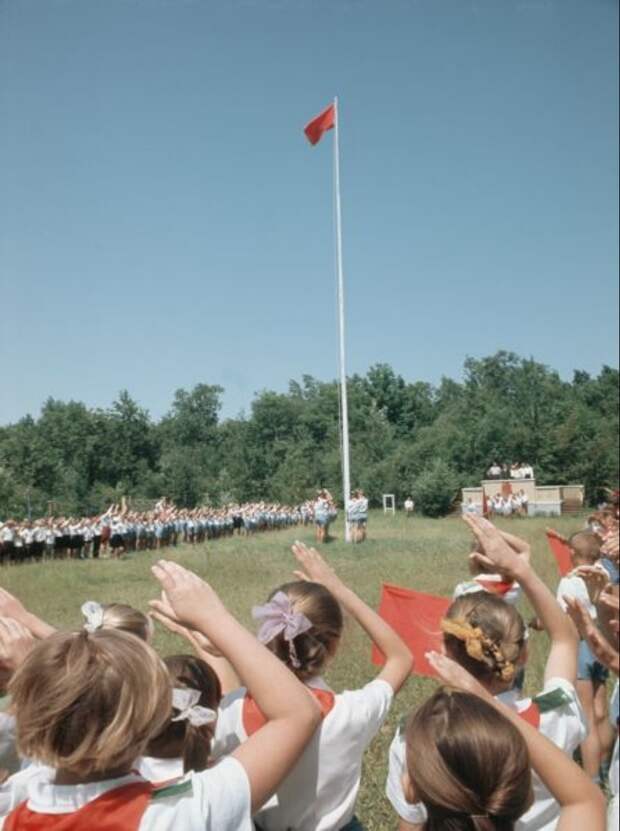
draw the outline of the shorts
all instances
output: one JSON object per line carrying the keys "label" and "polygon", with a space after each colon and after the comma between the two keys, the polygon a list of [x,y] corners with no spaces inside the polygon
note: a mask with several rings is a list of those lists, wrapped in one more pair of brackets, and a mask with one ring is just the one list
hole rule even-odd
{"label": "shorts", "polygon": [[315,524],[321,527],[326,527],[329,523],[329,517],[324,515],[319,515],[315,516]]}
{"label": "shorts", "polygon": [[588,680],[594,683],[605,683],[609,676],[609,670],[595,658],[587,641],[582,640],[579,645],[578,656],[578,663],[577,680]]}

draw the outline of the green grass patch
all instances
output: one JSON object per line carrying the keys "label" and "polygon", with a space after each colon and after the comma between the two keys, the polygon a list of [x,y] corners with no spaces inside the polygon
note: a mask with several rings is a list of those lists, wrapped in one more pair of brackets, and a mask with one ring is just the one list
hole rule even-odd
{"label": "green grass patch", "polygon": [[[466,560],[471,538],[466,526],[456,518],[432,520],[371,512],[368,541],[356,547],[342,542],[342,523],[333,525],[334,538],[322,551],[341,576],[369,605],[377,606],[383,581],[450,596],[456,583],[468,576]],[[146,611],[149,600],[156,596],[157,587],[149,568],[158,555],[152,552],[140,552],[122,560],[58,561],[4,568],[0,573],[0,582],[46,620],[60,627],[81,626],[80,605],[86,600],[128,603]],[[198,573],[211,583],[239,619],[252,629],[251,606],[264,602],[271,589],[291,579],[295,562],[289,548],[295,539],[313,543],[313,529],[310,525],[247,538],[235,537],[161,552]],[[397,699],[388,720],[366,754],[363,780],[357,812],[368,831],[383,831],[397,824],[384,794],[388,748],[399,720],[435,688],[431,680],[412,677]],[[326,676],[336,691],[361,687],[377,673],[370,660],[370,643],[358,628],[349,620],[339,655]],[[549,523],[566,535],[583,527],[583,517],[573,516],[554,519],[519,519],[499,521],[499,525],[527,539],[532,546],[534,566],[554,590],[559,579],[543,533]],[[545,634],[532,634],[526,686],[530,692],[539,690],[548,644]],[[185,642],[158,627],[154,644],[162,655],[185,650]],[[532,612],[524,602],[522,612],[528,619]]]}

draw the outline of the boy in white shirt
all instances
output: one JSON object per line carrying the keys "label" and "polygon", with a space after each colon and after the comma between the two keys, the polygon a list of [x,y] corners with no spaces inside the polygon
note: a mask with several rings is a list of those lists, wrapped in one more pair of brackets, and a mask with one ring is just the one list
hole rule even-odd
{"label": "boy in white shirt", "polygon": [[[609,672],[595,657],[587,641],[581,638],[579,645],[578,668],[576,687],[590,727],[590,732],[580,747],[584,769],[594,779],[598,777],[601,763],[610,745],[608,725],[608,709],[606,684]],[[571,536],[568,541],[571,552],[572,571],[560,580],[557,591],[557,600],[566,612],[566,598],[579,601],[587,611],[593,621],[597,620],[598,614],[596,606],[598,595],[608,581],[607,571],[597,564],[600,557],[600,543],[597,537],[589,531],[582,531]]]}

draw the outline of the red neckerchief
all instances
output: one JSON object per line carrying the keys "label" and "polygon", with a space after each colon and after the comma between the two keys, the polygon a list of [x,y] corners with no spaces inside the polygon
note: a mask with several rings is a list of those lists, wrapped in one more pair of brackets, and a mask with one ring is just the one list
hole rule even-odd
{"label": "red neckerchief", "polygon": [[35,812],[28,808],[26,800],[7,816],[3,831],[94,831],[138,831],[143,816],[149,803],[154,786],[150,782],[143,781],[121,786],[108,791],[77,810],[68,814],[54,814]]}
{"label": "red neckerchief", "polygon": [[[244,699],[242,716],[243,726],[247,736],[250,737],[266,724],[267,720],[258,707],[251,695],[247,693]],[[323,720],[330,713],[335,704],[335,694],[330,691],[308,687],[308,689],[319,704]]]}

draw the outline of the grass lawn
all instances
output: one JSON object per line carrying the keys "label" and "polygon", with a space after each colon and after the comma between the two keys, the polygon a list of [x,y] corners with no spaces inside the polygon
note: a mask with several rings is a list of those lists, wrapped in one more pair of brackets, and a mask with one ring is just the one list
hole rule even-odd
{"label": "grass lawn", "polygon": [[[383,581],[450,596],[456,583],[467,575],[466,559],[471,537],[463,522],[454,518],[432,520],[371,512],[368,541],[356,547],[335,539],[324,547],[324,553],[342,577],[369,605],[377,606]],[[81,626],[80,605],[88,599],[104,602],[126,602],[146,611],[148,600],[155,596],[156,585],[148,570],[156,555],[145,551],[120,561],[64,561],[5,568],[0,573],[0,582],[39,615],[59,627]],[[309,543],[313,542],[313,528],[308,526],[247,538],[235,537],[197,546],[182,546],[162,552],[209,580],[232,610],[247,626],[252,627],[250,612],[252,605],[264,602],[270,590],[291,578],[294,562],[289,546],[296,538]],[[387,751],[398,721],[434,688],[434,681],[412,677],[397,699],[387,723],[366,754],[363,782],[357,812],[368,831],[384,831],[397,825],[384,793]],[[370,660],[370,646],[366,637],[349,620],[340,653],[326,677],[336,690],[361,686],[377,672]],[[517,519],[500,521],[500,525],[527,539],[532,544],[534,566],[554,590],[558,581],[556,569],[547,548],[544,530],[549,523],[566,535],[583,527],[583,516],[573,516],[554,519]],[[539,689],[547,645],[546,634],[532,635],[526,685],[529,692]],[[185,642],[158,627],[155,643],[162,655],[185,650]],[[341,538],[342,523],[335,523],[333,533]],[[530,616],[532,611],[524,604],[523,615]]]}

